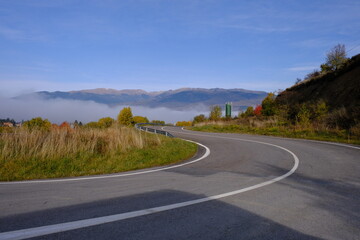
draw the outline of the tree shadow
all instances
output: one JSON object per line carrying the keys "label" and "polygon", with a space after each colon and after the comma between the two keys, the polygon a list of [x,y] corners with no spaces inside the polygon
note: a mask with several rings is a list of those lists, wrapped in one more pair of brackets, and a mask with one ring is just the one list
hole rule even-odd
{"label": "tree shadow", "polygon": [[[39,237],[35,239],[160,239],[320,239],[293,229],[238,207],[216,200],[148,215],[110,223]],[[146,193],[120,198],[115,198],[59,208],[9,216],[0,219],[0,231],[4,232],[47,225],[111,215],[165,205],[202,198],[206,196],[171,190],[162,190],[155,192]]]}
{"label": "tree shadow", "polygon": [[[340,218],[345,222],[359,228],[360,224],[360,189],[359,187],[360,179],[357,180],[357,183],[350,181],[347,182],[339,180],[321,178],[321,179],[302,174],[297,171],[290,176],[290,177],[283,181],[277,183],[304,192],[312,196],[312,203],[315,208],[320,208],[330,212]],[[267,165],[268,168],[275,172],[282,173],[285,169],[271,165]]]}

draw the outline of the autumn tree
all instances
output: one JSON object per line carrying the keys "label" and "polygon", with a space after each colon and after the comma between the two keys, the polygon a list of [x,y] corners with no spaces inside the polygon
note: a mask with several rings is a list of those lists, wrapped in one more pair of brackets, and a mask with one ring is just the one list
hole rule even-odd
{"label": "autumn tree", "polygon": [[104,117],[106,118],[102,118],[98,120],[98,124],[100,128],[108,128],[112,126],[114,124],[115,120],[113,118],[109,117]]}
{"label": "autumn tree", "polygon": [[332,48],[327,54],[325,63],[321,65],[321,68],[322,72],[332,71],[337,70],[347,61],[345,45],[341,44],[338,44]]}
{"label": "autumn tree", "polygon": [[276,109],[275,98],[275,94],[273,93],[269,93],[262,102],[261,107],[262,105],[262,114],[265,116],[271,116],[275,115]]}
{"label": "autumn tree", "polygon": [[244,113],[243,117],[244,116],[246,117],[253,116],[254,116],[254,108],[251,106],[249,106]]}
{"label": "autumn tree", "polygon": [[200,114],[200,115],[195,116],[193,120],[194,125],[196,123],[198,123],[203,122],[207,120],[204,114]]}
{"label": "autumn tree", "polygon": [[209,121],[210,120],[211,120],[215,121],[220,120],[220,119],[222,115],[222,111],[220,106],[212,106],[210,109]]}
{"label": "autumn tree", "polygon": [[126,107],[122,109],[118,115],[118,119],[117,117],[118,122],[120,125],[131,126],[133,123],[133,118],[132,111],[130,107]]}
{"label": "autumn tree", "polygon": [[44,119],[44,121],[41,117],[37,117],[25,122],[23,125],[26,128],[31,131],[33,130],[37,130],[48,131],[50,130],[52,126],[51,122],[47,119]]}
{"label": "autumn tree", "polygon": [[159,120],[152,120],[151,123],[164,125],[165,123],[165,121]]}
{"label": "autumn tree", "polygon": [[65,121],[59,125],[59,128],[63,130],[69,131],[71,128],[70,124],[67,122]]}
{"label": "autumn tree", "polygon": [[147,117],[139,116],[134,116],[133,119],[134,123],[149,123],[149,121]]}

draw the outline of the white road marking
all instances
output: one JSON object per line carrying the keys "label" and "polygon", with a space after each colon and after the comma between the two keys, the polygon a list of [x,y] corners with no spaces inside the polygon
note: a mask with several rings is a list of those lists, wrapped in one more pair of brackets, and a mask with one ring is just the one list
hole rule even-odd
{"label": "white road marking", "polygon": [[[272,136],[266,136],[267,138],[280,139],[286,139],[298,141],[311,142],[326,144],[334,145],[339,146],[351,148],[360,150],[360,147],[355,146],[347,144],[337,143],[324,141],[316,140],[305,139],[293,138],[288,138]],[[191,131],[183,128],[181,129],[185,132],[180,132],[172,130],[171,131],[173,132],[185,134],[190,135],[200,136],[204,136],[208,137],[209,136],[219,138],[234,139],[238,139],[236,138],[225,137],[213,135],[200,134],[196,134],[192,133],[195,131]],[[261,136],[266,137],[263,135],[253,135],[256,136]],[[207,132],[210,133],[212,132]],[[235,134],[237,133],[232,133]],[[231,134],[230,132],[229,134]]]}
{"label": "white road marking", "polygon": [[108,223],[156,213],[179,208],[201,203],[213,200],[227,197],[252,190],[263,187],[281,180],[293,174],[298,167],[299,163],[298,157],[291,151],[283,147],[268,143],[258,141],[239,139],[234,139],[237,140],[251,142],[272,146],[283,150],[291,154],[294,160],[294,164],[291,170],[283,175],[267,181],[252,186],[229,192],[221,194],[184,202],[157,207],[142,210],[124,213],[101,217],[70,222],[51,225],[20,230],[2,233],[0,233],[0,240],[21,239],[35,237],[82,228],[87,227]]}
{"label": "white road marking", "polygon": [[183,139],[183,140],[194,143],[200,146],[205,148],[205,152],[203,156],[194,160],[180,164],[175,165],[166,167],[149,170],[129,173],[116,174],[106,175],[97,176],[85,177],[70,178],[62,179],[39,180],[20,181],[8,182],[0,182],[0,185],[17,184],[43,183],[61,182],[76,181],[89,180],[100,179],[113,178],[129,176],[151,173],[176,168],[195,163],[204,159],[208,156],[210,155],[210,149],[204,145],[200,143],[189,140]]}

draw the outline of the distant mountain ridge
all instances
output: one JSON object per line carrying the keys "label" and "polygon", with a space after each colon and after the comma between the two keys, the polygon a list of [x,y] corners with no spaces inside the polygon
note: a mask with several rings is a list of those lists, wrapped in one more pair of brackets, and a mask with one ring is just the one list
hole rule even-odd
{"label": "distant mountain ridge", "polygon": [[216,105],[223,105],[227,102],[232,102],[235,110],[241,109],[261,103],[262,99],[268,94],[263,91],[256,91],[241,89],[230,89],[214,88],[210,89],[200,88],[182,88],[174,90],[149,92],[139,89],[127,89],[121,90],[102,88],[98,88],[96,89],[92,89],[66,92],[58,91],[53,92],[43,91],[17,97],[18,98],[23,98],[31,96],[39,96],[44,99],[61,99],[74,100],[91,101],[112,106],[121,105],[138,106],[153,107],[151,108],[162,107],[177,109],[187,109],[195,107],[199,108],[200,107],[208,109],[209,106]]}
{"label": "distant mountain ridge", "polygon": [[156,95],[163,92],[148,92],[144,90],[140,89],[127,89],[119,90],[108,88],[95,88],[97,89],[92,89],[73,91],[69,91],[69,93],[91,93],[96,94],[119,95],[124,94],[135,95],[139,95],[143,94],[148,95]]}

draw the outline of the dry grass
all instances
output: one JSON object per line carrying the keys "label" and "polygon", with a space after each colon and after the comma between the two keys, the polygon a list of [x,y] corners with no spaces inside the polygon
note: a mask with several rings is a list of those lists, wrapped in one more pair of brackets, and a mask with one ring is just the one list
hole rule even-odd
{"label": "dry grass", "polygon": [[223,122],[205,122],[197,124],[190,129],[197,131],[228,133],[240,133],[251,134],[268,135],[285,137],[310,139],[328,141],[349,143],[356,144],[360,144],[360,124],[353,127],[348,131],[337,129],[330,129],[325,126],[316,124],[307,126],[297,125],[285,125],[275,118],[273,118],[262,120],[254,118],[249,118],[245,119],[241,119]]}
{"label": "dry grass", "polygon": [[105,129],[53,129],[49,132],[39,131],[29,131],[23,128],[17,129],[12,133],[4,134],[0,134],[0,180],[15,180],[56,177],[73,176],[108,173],[131,170],[136,169],[167,164],[191,157],[196,151],[196,147],[192,144],[176,139],[170,139],[159,135],[144,133],[132,128],[124,127],[116,127]]}
{"label": "dry grass", "polygon": [[18,129],[12,134],[8,134],[0,135],[0,140],[2,143],[0,161],[5,161],[8,159],[31,159],[29,158],[45,159],[70,156],[82,152],[86,152],[90,154],[107,154],[116,151],[123,152],[132,148],[137,148],[141,149],[148,146],[156,146],[161,144],[161,140],[157,135],[151,136],[130,128],[124,127],[119,128],[97,129],[88,129],[68,130],[56,129],[49,132],[39,131],[28,131],[25,129]]}

